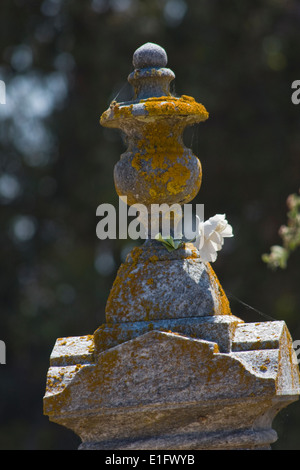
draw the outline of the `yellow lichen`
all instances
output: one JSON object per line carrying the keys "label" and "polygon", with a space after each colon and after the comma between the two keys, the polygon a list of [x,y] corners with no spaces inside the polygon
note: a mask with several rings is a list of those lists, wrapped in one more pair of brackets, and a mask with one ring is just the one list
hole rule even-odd
{"label": "yellow lichen", "polygon": [[[202,175],[200,162],[183,146],[181,134],[187,125],[206,120],[209,116],[203,105],[196,102],[193,98],[184,95],[180,98],[168,96],[149,98],[138,103],[144,106],[145,113],[141,116],[134,115],[134,104],[126,105],[114,104],[101,116],[101,125],[122,128],[125,132],[129,128],[132,148],[131,166],[137,173],[134,193],[128,192],[128,205],[138,202],[147,203],[157,203],[178,201],[185,203],[194,198],[200,188]],[[119,187],[116,180],[116,190],[120,196],[123,191],[123,187]],[[143,195],[142,200],[136,200],[136,194]],[[129,120],[130,124],[125,124]]]}
{"label": "yellow lichen", "polygon": [[207,270],[210,280],[211,283],[214,287],[214,289],[217,295],[217,299],[218,303],[217,310],[214,314],[228,315],[232,315],[229,302],[225,293],[213,269],[210,264],[211,263],[206,263],[208,270]]}

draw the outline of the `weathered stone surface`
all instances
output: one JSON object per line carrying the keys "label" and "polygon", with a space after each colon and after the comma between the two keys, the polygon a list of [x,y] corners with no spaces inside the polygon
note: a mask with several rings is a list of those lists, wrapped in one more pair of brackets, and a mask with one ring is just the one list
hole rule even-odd
{"label": "weathered stone surface", "polygon": [[213,316],[167,319],[148,321],[142,321],[118,323],[107,323],[100,326],[94,333],[95,351],[99,353],[117,345],[135,338],[149,331],[155,330],[179,333],[184,335],[217,343],[219,348],[220,352],[230,352],[232,341],[237,324],[245,322],[233,315],[218,315]]}
{"label": "weathered stone surface", "polygon": [[57,338],[54,348],[50,357],[50,365],[52,366],[67,365],[68,357],[70,361],[70,364],[74,364],[75,361],[77,365],[78,364],[85,364],[89,363],[93,360],[94,346],[94,340],[93,335],[88,335],[84,336],[77,337]]}
{"label": "weathered stone surface", "polygon": [[149,68],[158,67],[166,67],[168,60],[166,50],[156,44],[148,42],[140,47],[134,52],[133,57],[133,65],[135,69]]}
{"label": "weathered stone surface", "polygon": [[229,303],[227,298],[210,264],[201,262],[197,251],[192,244],[187,244],[182,248],[170,253],[158,243],[153,243],[139,248],[135,248],[128,256],[125,263],[121,265],[107,302],[106,309],[107,323],[113,323],[156,320],[160,319],[197,317],[215,315],[231,315]]}
{"label": "weathered stone surface", "polygon": [[51,420],[71,429],[82,438],[81,449],[139,450],[144,449],[267,449],[278,437],[271,427],[273,419],[280,409],[297,399],[300,392],[299,370],[292,360],[292,342],[284,321],[246,324],[232,314],[201,317],[179,318],[104,324],[93,335],[58,339],[52,353],[44,402],[44,411]]}
{"label": "weathered stone surface", "polygon": [[[88,365],[60,366],[50,368],[48,388],[44,401],[46,414],[54,421],[71,428],[80,436],[83,442],[81,448],[122,449],[166,449],[249,448],[264,447],[277,439],[270,427],[274,416],[282,407],[295,400],[300,390],[298,368],[294,366],[293,379],[287,383],[280,349],[273,349],[220,353],[217,343],[178,334],[153,330],[95,355],[94,362]],[[77,351],[73,345],[66,355],[66,364],[70,364],[70,356]],[[237,322],[236,328],[243,327]],[[60,365],[65,361],[61,358]]]}

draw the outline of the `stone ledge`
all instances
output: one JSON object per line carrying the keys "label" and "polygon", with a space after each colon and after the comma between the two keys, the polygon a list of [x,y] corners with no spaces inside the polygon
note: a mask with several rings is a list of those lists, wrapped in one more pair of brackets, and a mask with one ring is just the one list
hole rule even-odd
{"label": "stone ledge", "polygon": [[279,347],[280,339],[284,333],[286,326],[284,321],[272,321],[267,322],[249,323],[239,324],[236,328],[232,344],[232,351],[247,351],[259,349],[278,349]]}
{"label": "stone ledge", "polygon": [[143,321],[120,323],[105,323],[94,332],[95,349],[96,355],[110,348],[118,345],[153,330],[172,332],[191,337],[208,341],[216,342],[221,352],[231,352],[231,342],[237,325],[244,322],[233,315],[219,315],[221,316],[195,317],[147,321]]}
{"label": "stone ledge", "polygon": [[83,336],[73,337],[59,338],[57,339],[51,354],[50,357],[50,366],[57,366],[83,364],[88,364],[93,362],[94,356],[94,339],[93,335],[87,335]]}

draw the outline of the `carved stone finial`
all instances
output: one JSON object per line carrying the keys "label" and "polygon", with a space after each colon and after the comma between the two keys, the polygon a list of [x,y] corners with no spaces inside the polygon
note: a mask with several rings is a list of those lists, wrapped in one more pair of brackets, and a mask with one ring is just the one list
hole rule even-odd
{"label": "carved stone finial", "polygon": [[106,127],[119,128],[127,135],[128,148],[114,168],[114,176],[116,191],[120,197],[126,196],[128,204],[142,203],[148,207],[152,204],[173,203],[185,204],[193,199],[199,191],[202,177],[201,163],[191,150],[185,147],[182,140],[182,133],[187,126],[204,121],[208,118],[208,113],[203,105],[196,102],[193,98],[188,96],[176,97],[170,95],[169,88],[169,83],[175,76],[171,70],[160,66],[166,64],[167,58],[165,51],[161,47],[151,43],[147,43],[135,52],[133,58],[134,65],[143,68],[137,68],[129,76],[129,82],[134,85],[136,97],[132,102],[113,103],[110,107],[101,117],[100,124]]}
{"label": "carved stone finial", "polygon": [[135,51],[133,58],[133,65],[136,69],[128,76],[128,81],[134,86],[136,99],[145,99],[151,97],[169,96],[170,94],[169,88],[170,82],[176,77],[172,70],[165,68],[168,60],[165,50],[161,47],[152,43],[146,43]]}
{"label": "carved stone finial", "polygon": [[160,46],[154,43],[148,42],[137,49],[133,55],[133,66],[137,69],[141,69],[153,67],[157,68],[166,66],[168,61],[167,54],[165,50]]}

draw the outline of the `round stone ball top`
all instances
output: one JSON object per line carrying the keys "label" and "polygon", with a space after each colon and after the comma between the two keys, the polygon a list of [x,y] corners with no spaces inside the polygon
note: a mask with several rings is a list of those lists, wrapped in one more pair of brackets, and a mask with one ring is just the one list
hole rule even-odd
{"label": "round stone ball top", "polygon": [[168,59],[166,52],[163,48],[156,44],[149,42],[140,47],[136,50],[133,56],[133,65],[136,69],[149,68],[164,68],[167,64]]}

